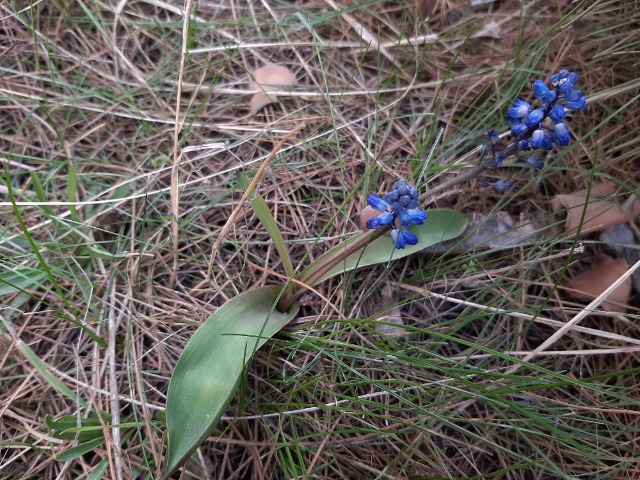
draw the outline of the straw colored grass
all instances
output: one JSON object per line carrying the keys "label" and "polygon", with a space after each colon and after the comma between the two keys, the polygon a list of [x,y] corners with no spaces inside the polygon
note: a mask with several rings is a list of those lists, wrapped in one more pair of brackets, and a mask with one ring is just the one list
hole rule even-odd
{"label": "straw colored grass", "polygon": [[[253,178],[276,144],[288,133],[304,125],[280,150],[257,185],[279,225],[295,262],[309,262],[356,228],[368,192],[382,193],[401,177],[433,186],[470,167],[487,128],[507,132],[502,113],[518,94],[528,96],[530,82],[566,67],[577,72],[591,106],[568,122],[576,142],[555,154],[541,173],[514,166],[490,172],[490,179],[511,178],[517,185],[505,195],[477,179],[428,199],[427,208],[455,208],[471,216],[495,212],[555,222],[548,203],[554,194],[581,190],[600,177],[616,180],[621,203],[640,186],[638,4],[621,0],[586,2],[551,1],[493,2],[473,7],[468,0],[401,2],[328,0],[304,2],[194,2],[189,23],[183,21],[183,3],[151,0],[48,2],[9,0],[0,5],[0,157],[4,167],[0,207],[0,478],[84,478],[104,467],[104,478],[159,478],[165,449],[164,400],[173,367],[197,326],[228,299],[252,287],[281,283],[284,269],[269,238],[248,205],[238,206],[244,193],[235,180],[239,171]],[[634,292],[626,313],[590,311],[566,294],[567,280],[586,269],[605,247],[594,235],[575,242],[557,230],[535,244],[501,250],[447,251],[446,255],[423,254],[332,279],[302,299],[301,317],[255,355],[239,392],[217,430],[188,463],[183,478],[351,478],[499,478],[503,479],[638,478],[637,440],[640,430],[638,292]],[[99,412],[106,442],[67,462],[56,457],[83,442],[57,438],[47,429],[46,417],[76,416],[79,421]],[[298,87],[278,92],[279,101],[250,116],[251,71],[269,62],[284,65],[297,75]],[[407,335],[383,339],[374,327],[381,319],[380,291],[393,286]],[[101,347],[88,333],[105,340]]]}

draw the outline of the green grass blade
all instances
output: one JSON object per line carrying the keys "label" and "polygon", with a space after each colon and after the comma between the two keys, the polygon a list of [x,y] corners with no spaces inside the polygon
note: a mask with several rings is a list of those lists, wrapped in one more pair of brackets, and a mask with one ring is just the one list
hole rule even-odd
{"label": "green grass blade", "polygon": [[89,476],[88,475],[86,480],[101,480],[108,466],[108,459],[105,459],[96,466]]}
{"label": "green grass blade", "polygon": [[[44,203],[48,201],[48,198],[44,187],[37,172],[33,170],[30,174],[32,183],[32,187],[36,194],[38,200]],[[42,206],[42,211],[48,215],[53,215],[53,210],[48,206]]]}
{"label": "green grass blade", "polygon": [[237,390],[247,362],[253,353],[296,316],[298,308],[295,304],[287,313],[281,313],[274,309],[283,289],[277,286],[268,286],[245,292],[226,303],[204,322],[189,341],[174,370],[167,395],[167,411],[168,452],[165,479],[186,461],[193,451],[212,433]]}
{"label": "green grass blade", "polygon": [[41,281],[47,277],[46,272],[26,267],[24,268],[0,273],[0,296],[4,296],[18,291],[22,291],[28,289],[34,289],[41,286]]}
{"label": "green grass blade", "polygon": [[[250,201],[256,214],[272,240],[283,263],[283,267],[287,276],[294,277],[294,268],[285,242],[276,221],[263,198],[256,189]],[[249,187],[250,183],[249,179],[244,175],[238,173],[237,178],[240,184],[245,190]]]}
{"label": "green grass blade", "polygon": [[56,461],[65,462],[76,459],[100,446],[105,442],[105,438],[99,438],[82,443],[63,452],[56,457]]}
{"label": "green grass blade", "polygon": [[[76,162],[72,159],[70,159],[68,165],[69,168],[67,186],[67,200],[70,202],[75,202],[78,185],[78,181],[77,166]],[[79,223],[80,221],[77,209],[75,205],[70,206],[71,217],[73,221]]]}
{"label": "green grass blade", "polygon": [[[91,417],[78,419],[78,417],[71,415],[67,415],[56,418],[50,415],[46,415],[45,420],[49,432],[54,438],[66,440],[77,440],[82,442],[96,439],[97,438],[104,438],[104,429],[109,426],[103,426],[100,419],[95,417]],[[117,425],[122,427],[122,424]]]}
{"label": "green grass blade", "polygon": [[79,397],[55,376],[50,372],[48,367],[28,345],[19,340],[15,339],[16,345],[17,347],[29,362],[48,383],[56,390],[76,403],[77,403],[86,408],[86,402]]}
{"label": "green grass blade", "polygon": [[[4,164],[4,170],[8,195],[13,207],[13,211],[20,227],[33,252],[36,256],[38,261],[54,288],[56,293],[67,309],[71,312],[77,311],[75,307],[70,303],[53,274],[47,262],[41,253],[30,233],[17,205],[14,193],[11,184],[11,180],[7,164]],[[98,335],[76,318],[67,317],[68,320],[79,327],[91,338],[103,348],[107,347],[106,341]]]}
{"label": "green grass blade", "polygon": [[[428,218],[425,224],[411,226],[411,230],[419,239],[418,245],[408,245],[403,249],[396,249],[389,236],[382,236],[369,244],[364,251],[356,252],[318,279],[310,282],[311,285],[316,285],[333,276],[353,270],[357,268],[382,263],[387,263],[392,260],[400,259],[443,241],[450,240],[462,234],[467,224],[467,218],[462,214],[453,210],[443,209],[428,210]],[[326,256],[334,254],[337,249],[344,249],[344,243],[329,251],[313,263],[321,263]],[[349,242],[364,234],[364,232],[353,235]]]}

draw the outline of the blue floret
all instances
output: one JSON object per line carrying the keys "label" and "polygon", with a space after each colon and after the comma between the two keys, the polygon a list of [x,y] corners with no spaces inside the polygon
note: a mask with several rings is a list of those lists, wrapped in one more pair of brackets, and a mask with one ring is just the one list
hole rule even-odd
{"label": "blue floret", "polygon": [[[391,232],[393,243],[396,248],[403,248],[407,245],[416,245],[419,239],[408,230],[408,226],[424,224],[428,215],[423,211],[417,208],[419,201],[417,188],[401,180],[394,183],[392,190],[386,194],[384,199],[372,194],[368,195],[367,202],[373,208],[383,213],[367,221],[366,226],[370,229],[376,229],[391,226]],[[396,225],[396,219],[401,226]]]}

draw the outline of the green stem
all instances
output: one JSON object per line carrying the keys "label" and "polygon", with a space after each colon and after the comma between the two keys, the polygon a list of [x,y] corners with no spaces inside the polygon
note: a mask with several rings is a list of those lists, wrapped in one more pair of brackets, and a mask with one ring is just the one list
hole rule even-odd
{"label": "green stem", "polygon": [[[328,272],[337,265],[353,254],[363,249],[371,242],[375,240],[391,230],[391,226],[387,226],[382,228],[374,230],[370,230],[356,240],[349,243],[349,239],[343,242],[344,248],[340,248],[340,245],[334,247],[335,253],[329,256],[319,263],[315,263],[309,266],[305,269],[297,276],[296,280],[301,283],[312,286]],[[276,307],[282,312],[287,311],[304,293],[305,289],[296,289],[295,292],[289,288]]]}
{"label": "green stem", "polygon": [[477,177],[492,168],[483,164],[480,164],[469,170],[460,174],[456,177],[442,183],[426,191],[419,196],[419,200],[423,201],[427,198],[434,195],[451,188],[452,186],[463,183]]}
{"label": "green stem", "polygon": [[[487,171],[496,168],[495,159],[491,157],[487,162],[481,160],[476,166],[469,170],[460,174],[453,178],[440,184],[437,186],[426,191],[418,197],[422,201],[429,197],[446,190],[455,185],[460,184],[478,177]],[[506,159],[515,154],[518,149],[518,142],[513,142],[503,150],[502,149],[503,158]],[[530,138],[531,134],[530,133],[519,139],[526,139]]]}

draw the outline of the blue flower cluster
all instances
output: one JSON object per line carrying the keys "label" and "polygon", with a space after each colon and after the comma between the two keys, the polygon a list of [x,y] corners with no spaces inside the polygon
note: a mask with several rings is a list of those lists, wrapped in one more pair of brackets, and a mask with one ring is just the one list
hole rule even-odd
{"label": "blue flower cluster", "polygon": [[507,110],[506,117],[507,122],[511,128],[511,134],[518,139],[518,151],[541,150],[551,151],[555,144],[562,146],[568,145],[571,140],[568,129],[564,121],[567,116],[567,110],[581,110],[587,108],[587,102],[581,91],[573,89],[579,78],[576,73],[566,70],[562,70],[551,76],[551,89],[541,80],[536,80],[532,85],[534,96],[541,106],[534,109],[531,104],[521,99],[516,99],[512,107]]}
{"label": "blue flower cluster", "polygon": [[[521,99],[516,99],[506,113],[505,118],[511,129],[511,134],[516,140],[508,145],[504,144],[494,130],[489,130],[482,151],[481,165],[486,169],[500,167],[506,158],[514,156],[530,167],[541,170],[545,164],[538,157],[534,151],[550,151],[556,146],[567,146],[571,139],[565,120],[569,110],[584,110],[587,106],[587,102],[581,91],[574,88],[579,78],[576,73],[566,70],[562,70],[551,76],[551,89],[541,80],[536,80],[532,85],[534,96],[540,106],[535,108],[529,103]],[[497,190],[506,190],[511,186],[508,182],[500,181],[491,183]]]}
{"label": "blue flower cluster", "polygon": [[[376,229],[391,226],[391,235],[394,246],[399,249],[404,249],[406,245],[414,245],[418,244],[418,238],[407,228],[411,225],[423,224],[427,218],[427,214],[417,208],[419,202],[417,188],[401,180],[394,183],[391,191],[383,199],[374,194],[369,195],[367,201],[370,206],[383,213],[365,222],[368,229]],[[396,225],[397,220],[400,226]]]}

